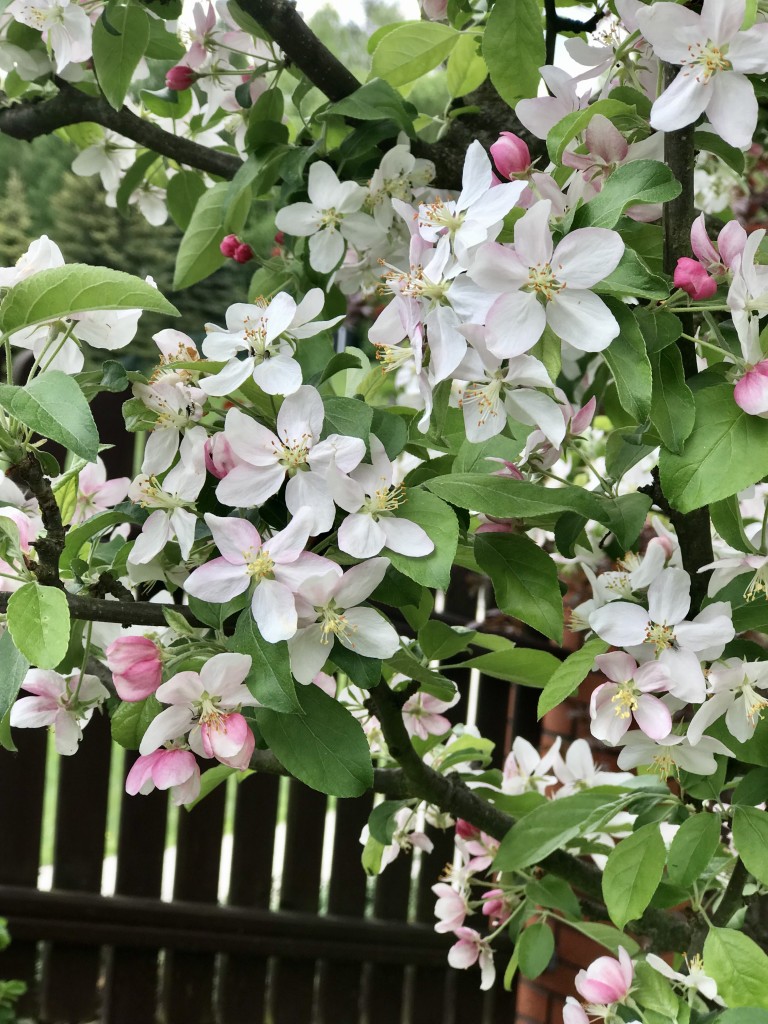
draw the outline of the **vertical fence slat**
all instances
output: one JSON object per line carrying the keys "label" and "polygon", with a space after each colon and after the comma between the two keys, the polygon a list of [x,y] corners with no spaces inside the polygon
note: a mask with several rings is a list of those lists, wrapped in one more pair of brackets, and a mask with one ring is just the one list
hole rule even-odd
{"label": "vertical fence slat", "polygon": [[[431,853],[422,855],[417,885],[416,921],[433,926],[436,920],[434,910],[436,898],[430,887],[438,882],[446,864],[452,863],[454,846],[453,838],[454,834],[453,827],[444,831],[427,827],[427,834],[434,844]],[[442,1021],[445,1013],[445,1003],[447,987],[447,973],[450,969],[446,963],[443,967],[421,966],[414,969],[411,1021],[418,1022],[429,1020],[432,1014]]]}
{"label": "vertical fence slat", "polygon": [[[332,871],[329,888],[328,913],[353,918],[364,918],[366,896],[366,878],[361,863],[362,846],[359,841],[360,834],[367,821],[372,805],[372,797],[368,795],[355,799],[340,799],[337,803],[333,847]],[[329,961],[322,965],[319,992],[319,1024],[359,1024],[362,992],[363,968],[361,963]]]}
{"label": "vertical fence slat", "polygon": [[[405,987],[405,965],[371,964],[369,970],[367,993],[368,1024],[389,1024],[400,1019]],[[411,884],[412,856],[403,852],[377,877],[374,901],[374,917],[378,919],[403,921],[407,919]]]}
{"label": "vertical fence slat", "polygon": [[[236,801],[231,881],[228,897],[228,903],[235,906],[268,908],[272,887],[272,865],[279,790],[279,778],[264,775],[251,777],[238,785]],[[263,1024],[267,999],[268,959],[230,955],[222,957],[219,967],[218,996],[219,1024]]]}
{"label": "vertical fence slat", "polygon": [[[85,730],[77,755],[59,758],[59,782],[57,798],[54,849],[53,888],[99,893],[101,888],[111,753],[110,725],[107,716],[96,712]],[[101,949],[81,945],[52,943],[46,949],[43,964],[42,991],[42,1020],[63,1024],[78,1024],[96,1019],[100,1001]]]}
{"label": "vertical fence slat", "polygon": [[[15,731],[14,737],[18,750],[17,755],[0,750],[0,821],[2,832],[0,843],[0,884],[29,887],[34,890],[37,886],[42,823],[47,739],[47,731],[40,729]],[[37,942],[14,940],[11,934],[12,944],[2,955],[1,968],[5,979],[23,980],[28,986],[27,993],[18,1004],[20,1013],[35,1013],[37,1008],[36,978]]]}
{"label": "vertical fence slat", "polygon": [[[324,830],[327,801],[325,796],[293,781],[291,781],[286,828],[285,856],[282,875],[280,904],[282,909],[316,913],[318,908]],[[281,957],[274,965],[271,999],[272,1024],[312,1024],[315,986],[316,961]]]}
{"label": "vertical fence slat", "polygon": [[[216,903],[226,794],[226,787],[220,785],[190,812],[182,811],[179,819],[173,899],[205,903]],[[213,1005],[213,992],[215,973],[215,954],[168,950],[165,957],[164,990],[165,1024],[215,1024]]]}
{"label": "vertical fence slat", "polygon": [[[159,898],[161,891],[167,817],[167,794],[157,790],[146,796],[130,796],[124,792],[121,799],[116,881],[117,895]],[[158,951],[125,947],[116,947],[112,952],[107,972],[104,1019],[109,1024],[134,1024],[138,1019],[149,1024],[156,1019],[158,992]],[[137,757],[138,753],[129,753],[126,758],[125,771],[126,776]]]}

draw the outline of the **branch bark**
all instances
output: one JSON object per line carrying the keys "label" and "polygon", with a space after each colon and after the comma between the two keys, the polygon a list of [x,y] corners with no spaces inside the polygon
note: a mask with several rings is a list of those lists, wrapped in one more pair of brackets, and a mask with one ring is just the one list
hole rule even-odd
{"label": "branch bark", "polygon": [[88,122],[96,123],[121,135],[152,151],[186,165],[225,179],[231,179],[242,164],[239,157],[201,145],[191,140],[179,137],[140,117],[125,107],[118,111],[114,110],[102,96],[91,96],[56,78],[59,93],[50,99],[34,102],[19,102],[0,110],[0,132],[23,141],[29,141],[73,124]]}
{"label": "branch bark", "polygon": [[39,582],[43,585],[61,588],[63,585],[59,578],[59,566],[61,553],[64,547],[66,536],[59,508],[49,480],[45,475],[37,458],[30,452],[22,461],[9,467],[5,475],[16,484],[27,491],[37,499],[46,533],[45,537],[32,542],[40,560],[35,571]]}

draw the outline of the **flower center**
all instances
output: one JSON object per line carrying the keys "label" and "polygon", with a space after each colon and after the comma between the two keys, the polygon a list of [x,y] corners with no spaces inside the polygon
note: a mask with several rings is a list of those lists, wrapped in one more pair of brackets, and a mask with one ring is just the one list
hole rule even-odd
{"label": "flower center", "polygon": [[768,707],[768,700],[758,694],[749,684],[745,683],[742,688],[742,692],[746,707],[746,716],[754,726],[761,720],[765,708]]}
{"label": "flower center", "polygon": [[413,355],[412,349],[408,346],[404,347],[392,346],[381,343],[375,344],[376,359],[381,365],[382,372],[387,373],[395,371],[410,361]]}
{"label": "flower center", "polygon": [[658,654],[674,645],[675,636],[673,627],[665,624],[649,623],[645,636],[645,641],[654,645]]}
{"label": "flower center", "polygon": [[465,388],[459,403],[461,408],[467,405],[476,406],[475,412],[478,417],[478,424],[483,425],[490,416],[497,416],[500,400],[505,384],[501,371],[497,371],[488,383],[475,383]]}
{"label": "flower center", "polygon": [[246,561],[246,570],[248,575],[257,580],[261,580],[272,576],[274,569],[274,562],[270,556],[269,551],[262,547],[257,554],[254,555],[252,549],[244,553]]}
{"label": "flower center", "polygon": [[558,280],[549,263],[543,263],[530,268],[528,282],[526,290],[531,291],[540,296],[547,301],[551,301],[557,293],[566,287],[565,283]]}
{"label": "flower center", "polygon": [[363,514],[367,514],[375,516],[380,513],[395,511],[406,499],[405,493],[406,489],[403,483],[396,486],[379,488],[371,495],[360,510]]}
{"label": "flower center", "polygon": [[316,608],[322,619],[321,625],[322,629],[321,643],[328,645],[332,640],[333,636],[350,642],[350,638],[357,630],[357,626],[350,624],[344,614],[342,609],[337,608],[333,601],[328,605]]}
{"label": "flower center", "polygon": [[461,227],[466,215],[464,211],[457,212],[453,203],[445,203],[439,198],[432,203],[422,205],[420,212],[420,220],[424,225],[439,229],[447,229],[450,233],[454,233]]}
{"label": "flower center", "polygon": [[629,719],[638,707],[638,691],[631,680],[627,680],[620,686],[615,695],[611,698],[611,702],[615,705],[615,712],[616,716],[622,719]]}
{"label": "flower center", "polygon": [[671,754],[667,753],[659,753],[652,758],[650,767],[659,775],[661,779],[665,779],[672,775],[676,775],[676,764]]}
{"label": "flower center", "polygon": [[768,600],[768,564],[756,571],[749,584],[744,592],[744,596],[747,601],[751,601],[764,594]]}
{"label": "flower center", "polygon": [[305,434],[300,438],[284,442],[282,446],[279,450],[278,456],[280,465],[287,469],[289,475],[294,475],[298,470],[306,465],[309,453],[311,440],[310,435]]}
{"label": "flower center", "polygon": [[732,70],[732,65],[725,55],[727,48],[717,46],[714,42],[708,39],[705,43],[697,43],[689,45],[688,49],[690,55],[683,65],[694,70],[698,81],[708,82],[711,77],[718,72]]}
{"label": "flower center", "polygon": [[198,700],[194,702],[200,723],[206,724],[210,727],[218,729],[222,720],[226,714],[217,709],[221,699],[220,696],[211,695],[204,691]]}
{"label": "flower center", "polygon": [[321,211],[320,218],[320,225],[321,229],[335,230],[341,222],[342,217],[333,207],[325,210]]}

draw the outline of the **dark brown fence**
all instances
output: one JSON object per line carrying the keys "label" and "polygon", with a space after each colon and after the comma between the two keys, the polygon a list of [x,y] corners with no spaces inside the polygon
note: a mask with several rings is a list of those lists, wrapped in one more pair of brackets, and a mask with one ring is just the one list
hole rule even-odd
{"label": "dark brown fence", "polygon": [[[0,958],[0,975],[24,979],[30,987],[21,1009],[41,1024],[359,1024],[512,1024],[515,999],[499,985],[489,993],[479,992],[479,970],[460,972],[447,968],[446,953],[453,938],[434,933],[432,886],[453,854],[452,835],[432,830],[435,851],[416,862],[404,853],[376,880],[367,880],[361,868],[359,835],[372,805],[372,797],[334,802],[298,784],[256,775],[233,787],[220,786],[190,813],[181,810],[176,831],[172,901],[160,899],[169,832],[166,794],[120,798],[114,895],[102,895],[112,745],[107,718],[96,715],[85,731],[80,751],[72,758],[58,758],[51,890],[38,889],[46,761],[51,755],[44,732],[17,729],[18,756],[0,751],[0,915],[7,917],[14,943]],[[475,689],[478,725],[497,745],[497,764],[501,761],[512,722],[529,736],[526,705],[514,707],[514,688],[494,679],[460,678],[461,699],[451,715],[465,721],[470,690]],[[448,592],[446,606],[465,622],[477,617],[471,579],[463,573]],[[232,833],[228,892],[219,901],[219,868],[227,817]],[[282,839],[282,864],[274,857],[277,836]],[[135,754],[120,769],[124,778]]]}

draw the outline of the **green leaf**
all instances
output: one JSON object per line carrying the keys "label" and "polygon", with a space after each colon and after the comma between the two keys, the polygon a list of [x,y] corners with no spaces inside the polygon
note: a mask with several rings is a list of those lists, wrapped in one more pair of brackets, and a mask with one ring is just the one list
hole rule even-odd
{"label": "green leaf", "polygon": [[665,163],[649,160],[636,160],[618,167],[610,176],[599,193],[587,203],[576,211],[572,225],[573,229],[590,226],[594,227],[613,228],[627,207],[639,204],[658,204],[674,199],[680,194],[682,187]]}
{"label": "green leaf", "polygon": [[603,512],[599,497],[578,487],[547,488],[538,484],[477,473],[457,473],[426,480],[426,487],[445,500],[459,507],[503,518],[535,518],[556,512],[576,511],[592,519],[598,519]]}
{"label": "green leaf", "polygon": [[723,540],[732,547],[737,550],[748,553],[755,553],[755,547],[747,537],[744,527],[744,521],[739,506],[738,498],[733,495],[720,501],[710,503],[709,512],[713,527]]}
{"label": "green leaf", "polygon": [[445,660],[466,649],[475,635],[474,631],[455,629],[445,623],[438,620],[429,620],[418,633],[418,640],[425,657],[430,660]]}
{"label": "green leaf", "polygon": [[764,884],[768,884],[768,816],[765,811],[752,807],[738,806],[735,810],[733,820],[733,842],[747,870],[757,879]]}
{"label": "green leaf", "polygon": [[413,135],[413,119],[417,113],[416,109],[395,90],[390,83],[380,78],[374,78],[340,101],[329,105],[319,116],[320,120],[333,115],[365,121],[391,120],[409,134]]}
{"label": "green leaf", "polygon": [[[373,412],[371,431],[383,444],[388,457],[393,460],[403,451],[408,441],[408,421],[406,417],[384,409],[376,408]],[[354,360],[359,368],[358,357],[349,353],[349,358]]]}
{"label": "green leaf", "polygon": [[512,107],[520,98],[537,96],[540,79],[539,67],[546,63],[546,58],[542,20],[542,9],[540,0],[517,0],[513,3],[508,0],[495,3],[488,18],[483,38],[482,50],[493,85],[502,98]]}
{"label": "green leaf", "polygon": [[449,701],[455,696],[456,686],[452,681],[437,671],[421,663],[418,658],[408,651],[401,649],[386,662],[395,672],[420,683],[420,688],[441,700]]}
{"label": "green leaf", "polygon": [[649,496],[638,492],[634,492],[622,495],[606,503],[607,513],[601,521],[605,522],[615,535],[619,545],[626,550],[632,547],[637,540],[643,528],[652,502]]}
{"label": "green leaf", "polygon": [[120,703],[111,718],[111,731],[113,740],[125,748],[131,750],[138,750],[143,736],[153,719],[164,710],[163,707],[153,694],[140,701]]}
{"label": "green leaf", "polygon": [[476,668],[484,675],[512,683],[543,689],[561,662],[556,657],[548,652],[529,648],[514,648],[493,651],[480,655],[461,663],[461,667]]}
{"label": "green leaf", "polygon": [[230,647],[233,651],[252,656],[252,666],[245,682],[251,692],[263,706],[277,712],[288,713],[301,711],[301,704],[297,696],[294,680],[291,671],[287,642],[269,643],[260,635],[249,608],[245,608],[238,618]]}
{"label": "green leaf", "polygon": [[599,638],[595,637],[588,641],[578,650],[569,655],[558,667],[550,678],[540,696],[538,704],[537,714],[539,719],[561,703],[577,690],[580,684],[592,670],[595,657],[608,650],[609,645]]}
{"label": "green leaf", "polygon": [[687,888],[694,882],[709,865],[719,845],[720,839],[720,820],[718,816],[710,813],[700,813],[693,815],[684,821],[676,833],[669,850],[668,861],[668,874],[670,883]]}
{"label": "green leaf", "polygon": [[523,535],[490,533],[476,535],[474,549],[478,564],[491,578],[498,607],[507,614],[521,620],[557,643],[562,643],[564,613],[556,566],[551,557],[529,538]]}
{"label": "green leaf", "polygon": [[665,447],[673,453],[680,453],[694,426],[695,416],[694,396],[686,383],[681,354],[676,346],[670,345],[650,354],[653,377],[653,386],[650,419]]}
{"label": "green leaf", "polygon": [[386,554],[395,568],[422,586],[447,588],[450,582],[450,575],[458,543],[459,526],[456,514],[445,502],[421,486],[407,489],[405,502],[397,508],[394,516],[412,521],[423,528],[434,544],[434,549],[430,554],[418,557],[408,556],[385,549]]}
{"label": "green leaf", "polygon": [[704,944],[703,955],[707,973],[716,981],[719,996],[732,1008],[753,1007],[768,1009],[768,957],[756,943],[743,933],[724,928],[711,928]]}
{"label": "green leaf", "polygon": [[383,78],[392,86],[403,86],[421,77],[439,65],[449,54],[461,35],[449,26],[438,22],[418,21],[404,23],[383,36],[373,52],[371,78]]}
{"label": "green leaf", "polygon": [[374,688],[380,681],[382,672],[382,664],[380,659],[365,657],[337,642],[331,650],[330,659],[353,683],[365,689]]}
{"label": "green leaf", "polygon": [[139,278],[120,271],[77,263],[41,271],[25,279],[10,289],[0,305],[0,329],[5,332],[14,332],[30,326],[67,317],[71,314],[90,311],[142,309],[167,315],[179,316],[178,310],[151,285]]}
{"label": "green leaf", "polygon": [[635,309],[637,322],[645,339],[647,352],[649,356],[659,352],[677,340],[682,335],[682,324],[679,318],[669,311],[664,309],[654,312],[648,307]]}
{"label": "green leaf", "polygon": [[550,159],[556,164],[560,164],[565,150],[570,142],[587,129],[591,120],[595,115],[599,114],[609,119],[620,116],[634,116],[636,112],[635,107],[611,98],[607,98],[592,103],[586,107],[567,115],[551,128],[547,136],[547,147]]}
{"label": "green leaf", "polygon": [[715,132],[705,131],[696,131],[694,135],[694,144],[696,149],[711,153],[717,156],[741,177],[744,173],[745,167],[745,154],[740,150],[730,145]]}
{"label": "green leaf", "polygon": [[323,439],[334,433],[346,436],[362,438],[367,443],[370,435],[373,415],[373,409],[361,400],[350,398],[331,396],[323,399],[325,414],[322,433]]}
{"label": "green leaf", "polygon": [[610,368],[616,384],[619,400],[623,408],[638,422],[644,421],[650,413],[652,392],[652,379],[651,366],[646,351],[644,339],[633,313],[628,306],[616,299],[609,298],[604,300],[619,324],[620,333],[603,353],[603,357]]}
{"label": "green leaf", "polygon": [[531,902],[539,906],[560,910],[570,918],[578,920],[581,915],[580,904],[571,887],[565,880],[553,875],[545,875],[542,879],[530,881],[525,888],[525,894]]}
{"label": "green leaf", "polygon": [[156,167],[160,166],[161,157],[152,151],[143,151],[137,158],[125,174],[117,190],[116,197],[117,210],[124,216],[128,216],[129,201],[134,192],[145,178],[149,179],[154,172]]}
{"label": "green leaf", "polygon": [[764,802],[768,793],[768,768],[755,768],[747,773],[734,790],[730,800],[733,805],[742,805],[755,806]]}
{"label": "green leaf", "polygon": [[0,745],[12,751],[16,749],[10,737],[10,730],[5,727],[4,723],[17,697],[19,690],[29,668],[30,663],[19,650],[14,643],[10,632],[6,629],[0,637]]}
{"label": "green leaf", "polygon": [[488,75],[488,67],[479,52],[480,37],[469,34],[463,34],[454,47],[448,59],[447,66],[447,84],[450,95],[454,97],[462,97],[478,88],[485,80]]}
{"label": "green leaf", "polygon": [[291,775],[315,790],[340,797],[360,796],[373,785],[373,770],[367,740],[360,723],[340,704],[313,684],[301,689],[300,700],[304,714],[282,714],[266,709],[253,709],[256,721],[269,747]]}
{"label": "green leaf", "polygon": [[200,198],[206,190],[206,186],[200,174],[194,171],[182,170],[173,176],[168,183],[166,191],[166,199],[169,213],[177,226],[181,231],[185,231],[188,227],[196,206]]}
{"label": "green leaf", "polygon": [[109,31],[105,24],[106,11],[94,26],[92,39],[94,68],[99,86],[110,105],[117,110],[121,108],[137,67],[146,50],[150,34],[149,18],[142,7],[132,6],[109,6],[109,25],[115,31]]}
{"label": "green leaf", "polygon": [[70,629],[70,618],[69,609],[64,591],[54,587],[45,586],[32,582],[24,585],[10,596],[7,609],[7,624],[16,647],[29,662],[39,668],[54,669],[67,653]]}
{"label": "green leaf", "polygon": [[728,1010],[716,1017],[713,1024],[768,1024],[768,1011],[762,1011],[756,1007],[748,1007],[750,1008]]}
{"label": "green leaf", "polygon": [[27,386],[0,385],[0,405],[24,425],[43,437],[56,441],[80,457],[91,462],[96,460],[99,448],[98,431],[86,399],[76,382],[68,375],[60,371],[51,370],[34,378]]}
{"label": "green leaf", "polygon": [[665,495],[672,506],[682,512],[688,512],[736,493],[756,483],[768,474],[768,421],[747,414],[735,404],[733,385],[723,384],[700,390],[695,396],[696,418],[693,430],[679,455],[662,450],[659,464],[661,484]]}
{"label": "green leaf", "polygon": [[369,816],[368,823],[371,837],[386,847],[391,844],[397,825],[396,815],[406,804],[402,801],[393,801],[387,800],[376,806]]}
{"label": "green leaf", "polygon": [[588,826],[590,816],[605,804],[605,796],[595,791],[587,791],[541,805],[516,822],[503,839],[494,860],[494,870],[515,871],[541,862],[548,854],[563,847],[582,833]]}
{"label": "green leaf", "polygon": [[238,232],[244,227],[250,204],[250,191],[245,189],[234,208],[228,210],[228,225],[225,230],[225,214],[227,210],[230,182],[219,182],[200,196],[181,242],[176,261],[173,288],[177,290],[188,287],[209,276],[223,264],[225,259],[219,248],[220,243],[227,232]]}
{"label": "green leaf", "polygon": [[620,842],[610,853],[603,873],[602,892],[611,919],[620,929],[629,921],[637,919],[648,906],[661,880],[666,859],[666,851],[658,823],[651,823],[642,827]]}
{"label": "green leaf", "polygon": [[636,427],[628,427],[614,430],[607,438],[605,459],[607,473],[610,479],[618,481],[636,464],[655,450],[655,445],[642,443],[641,434]]}
{"label": "green leaf", "polygon": [[67,532],[66,539],[60,562],[63,569],[68,570],[74,558],[78,557],[83,546],[99,533],[124,522],[140,522],[140,518],[130,512],[109,510],[98,513]]}
{"label": "green leaf", "polygon": [[529,926],[523,932],[518,942],[517,948],[520,970],[523,975],[530,979],[535,979],[547,969],[554,953],[555,945],[554,935],[550,927],[546,923],[540,922]]}
{"label": "green leaf", "polygon": [[611,274],[601,280],[592,290],[600,294],[609,293],[620,297],[631,296],[637,298],[660,299],[666,298],[669,293],[669,286],[665,279],[652,272],[645,262],[633,249],[626,247],[618,266]]}
{"label": "green leaf", "polygon": [[635,981],[633,985],[632,996],[646,1011],[662,1014],[666,1021],[678,1021],[678,1001],[667,979],[647,963],[641,962],[635,965]]}

